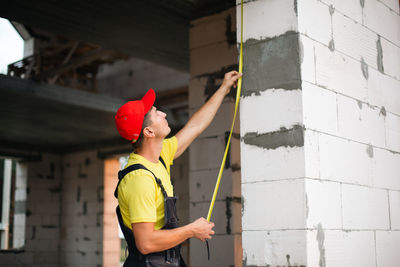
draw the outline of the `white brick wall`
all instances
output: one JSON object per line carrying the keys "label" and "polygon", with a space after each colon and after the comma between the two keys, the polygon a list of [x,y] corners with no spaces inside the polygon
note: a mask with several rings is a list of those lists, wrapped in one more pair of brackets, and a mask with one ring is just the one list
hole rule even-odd
{"label": "white brick wall", "polygon": [[313,41],[309,38],[301,34],[299,38],[300,40],[300,45],[302,58],[301,65],[301,75],[303,83],[303,85],[305,81],[316,84],[315,83],[315,54],[314,41]]}
{"label": "white brick wall", "polygon": [[304,147],[305,169],[305,177],[310,178],[320,178],[320,166],[319,143],[319,133],[317,132],[306,129],[304,133]]}
{"label": "white brick wall", "polygon": [[393,151],[400,152],[400,116],[390,113],[392,112],[387,112],[387,114],[385,119],[385,123],[386,143],[386,147],[391,150]]}
{"label": "white brick wall", "polygon": [[399,29],[400,21],[400,17],[395,12],[391,10],[381,2],[374,0],[365,0],[365,6],[363,10],[363,24],[367,27],[379,34],[390,41],[399,46],[400,44],[400,33]]}
{"label": "white brick wall", "polygon": [[270,182],[260,182],[256,183],[242,184],[242,190],[244,206],[243,207],[242,226],[243,230],[268,230],[273,229],[277,230],[284,229],[301,229],[305,227],[305,214],[306,216],[305,204],[304,179],[291,180]]}
{"label": "white brick wall", "polygon": [[[318,230],[308,231],[307,237],[308,255],[308,259],[307,266],[312,267],[328,266],[331,267],[351,267],[355,266],[372,267],[376,267],[374,232],[372,231],[352,231],[330,230],[322,230],[319,234],[319,240],[318,237]],[[321,266],[320,259],[324,259],[324,264]],[[324,249],[321,251],[320,247]]]}
{"label": "white brick wall", "polygon": [[343,229],[389,229],[389,212],[387,191],[386,190],[371,188],[360,186],[343,184],[342,189],[343,222]]}
{"label": "white brick wall", "polygon": [[[245,3],[243,7],[244,11],[243,34],[243,40],[244,42],[250,39],[256,39],[258,40],[278,36],[288,31],[297,31],[297,19],[294,8],[294,1],[290,0],[259,0],[257,1],[252,1]],[[241,14],[240,3],[237,8],[237,40],[240,41],[240,18]],[[267,27],[259,27],[264,24]]]}
{"label": "white brick wall", "polygon": [[240,130],[244,133],[252,132],[265,133],[277,131],[282,127],[289,129],[293,127],[293,125],[302,124],[302,117],[301,90],[293,90],[273,89],[260,92],[260,95],[241,98],[240,109],[240,115],[242,119],[247,121]]}
{"label": "white brick wall", "polygon": [[380,147],[385,147],[385,137],[384,116],[380,114],[380,108],[370,106],[359,102],[353,99],[341,95],[337,95],[338,127],[339,135],[349,139],[364,143],[368,143]]}
{"label": "white brick wall", "polygon": [[391,152],[383,149],[374,148],[374,157],[372,163],[372,169],[373,183],[374,187],[384,188],[389,189],[400,190],[400,181],[399,177],[400,171],[400,154]]}
{"label": "white brick wall", "polygon": [[378,0],[387,6],[391,9],[398,14],[399,14],[399,1],[395,0]]}
{"label": "white brick wall", "polygon": [[353,20],[337,12],[332,15],[333,35],[335,45],[335,49],[348,55],[360,61],[362,57],[366,63],[370,66],[377,69],[377,45],[378,35],[369,29],[365,27],[360,23]]}
{"label": "white brick wall", "polygon": [[316,63],[316,80],[317,84],[351,97],[364,101],[367,99],[367,81],[362,74],[361,63],[336,51],[332,52],[329,48],[315,43]]}
{"label": "white brick wall", "polygon": [[[397,79],[398,80],[400,80],[400,63],[399,65],[400,59],[400,44],[397,45],[397,46],[390,42],[385,39],[382,38],[381,41],[383,56],[383,60],[384,72],[390,76]],[[400,27],[398,29],[400,32]],[[400,24],[400,19],[399,22]]]}
{"label": "white brick wall", "polygon": [[382,75],[381,73],[376,70],[369,68],[368,91],[368,102],[373,105],[381,107],[384,106],[386,110],[395,114],[400,115],[400,105],[397,103],[400,103],[400,82],[386,75]]}
{"label": "white brick wall", "polygon": [[337,118],[338,114],[337,107],[336,93],[314,85],[307,82],[303,82],[302,85],[303,114],[304,120],[304,124],[307,129],[311,129],[321,131],[327,133],[333,134],[337,134],[337,129],[338,125]]}
{"label": "white brick wall", "polygon": [[307,179],[305,183],[306,188],[307,208],[307,228],[317,228],[318,224],[322,224],[326,228],[331,228],[338,229],[342,228],[342,221],[341,198],[341,184],[334,182],[327,182],[315,180]]}
{"label": "white brick wall", "polygon": [[376,241],[377,267],[397,267],[400,261],[400,255],[399,251],[400,243],[400,231],[376,231]]}
{"label": "white brick wall", "polygon": [[243,247],[246,248],[243,257],[243,261],[247,264],[243,266],[308,266],[306,256],[306,231],[302,230],[287,230],[283,231],[243,231]]}
{"label": "white brick wall", "polygon": [[356,21],[359,23],[362,23],[362,8],[359,0],[349,0],[345,1],[341,0],[321,0],[322,2],[327,4],[328,5],[332,5],[335,9],[335,13],[339,12]]}
{"label": "white brick wall", "polygon": [[389,196],[390,216],[391,221],[390,225],[392,230],[400,230],[400,208],[399,210],[400,204],[400,192],[398,191],[389,191]]}
{"label": "white brick wall", "polygon": [[338,181],[348,183],[354,183],[364,185],[372,185],[372,160],[367,151],[368,146],[366,145],[350,141],[340,138],[322,134],[319,134],[319,141],[320,165],[320,171],[321,179],[326,179],[334,181]]}
{"label": "white brick wall", "polygon": [[[302,1],[297,1],[298,9],[299,32],[311,38],[328,46],[332,38],[332,29],[331,16],[329,12],[329,7],[321,2],[316,0],[300,0]],[[318,27],[314,27],[316,22],[318,22]]]}
{"label": "white brick wall", "polygon": [[[302,95],[304,124],[306,128],[304,135],[305,176],[313,179],[306,179],[305,190],[307,197],[307,227],[320,229],[307,231],[307,266],[365,266],[378,267],[398,265],[398,255],[390,248],[399,247],[400,237],[396,231],[388,232],[378,230],[398,230],[400,218],[400,196],[399,192],[400,154],[397,153],[400,147],[400,84],[398,80],[400,69],[399,41],[400,31],[399,2],[392,0],[365,0],[365,9],[359,0],[322,0],[320,1],[302,1],[299,5],[299,30],[303,32],[300,38],[302,46]],[[378,69],[378,35],[382,46],[384,75]],[[335,51],[328,50],[329,21],[331,17]],[[316,16],[302,17],[302,13],[308,15],[319,7],[322,12],[317,15],[325,14],[315,23],[309,22]],[[332,16],[326,13],[321,5],[334,8]],[[367,72],[363,76],[362,65],[367,63]],[[304,36],[306,29],[310,38]]]}
{"label": "white brick wall", "polygon": [[241,161],[242,183],[244,183],[271,180],[275,180],[304,177],[305,170],[304,163],[304,147],[295,147],[291,148],[282,146],[275,149],[266,149],[256,146],[246,144],[242,141],[241,146],[241,154],[247,156],[242,156]]}

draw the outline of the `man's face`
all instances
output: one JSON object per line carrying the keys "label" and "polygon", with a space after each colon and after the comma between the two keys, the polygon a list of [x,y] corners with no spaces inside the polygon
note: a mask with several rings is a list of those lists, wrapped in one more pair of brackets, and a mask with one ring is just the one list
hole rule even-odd
{"label": "man's face", "polygon": [[169,134],[171,130],[166,119],[166,114],[155,107],[154,106],[149,110],[150,120],[151,124],[148,126],[153,129],[156,136],[157,137],[164,138]]}

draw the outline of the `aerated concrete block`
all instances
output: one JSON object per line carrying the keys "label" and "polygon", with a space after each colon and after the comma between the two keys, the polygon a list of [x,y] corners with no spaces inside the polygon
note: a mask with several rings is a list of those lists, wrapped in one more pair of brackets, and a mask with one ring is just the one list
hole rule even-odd
{"label": "aerated concrete block", "polygon": [[306,82],[303,82],[302,85],[303,110],[304,124],[307,129],[311,129],[323,132],[332,134],[337,135],[337,126],[338,122],[337,113],[337,106],[336,93]]}
{"label": "aerated concrete block", "polygon": [[216,169],[220,167],[221,162],[223,155],[225,147],[225,135],[221,136],[198,139],[193,142],[189,148],[189,159],[190,171],[209,169]]}
{"label": "aerated concrete block", "polygon": [[190,79],[189,84],[189,107],[193,109],[197,109],[203,105],[206,101],[207,97],[205,93],[206,85],[207,87],[207,82],[208,78],[205,76],[201,76],[203,77],[197,77]]}
{"label": "aerated concrete block", "polygon": [[386,112],[385,124],[386,142],[386,147],[391,150],[398,152],[400,152],[400,116],[393,114],[389,112]]}
{"label": "aerated concrete block", "polygon": [[[236,37],[235,30],[236,32],[236,19],[235,8],[231,8],[231,9],[209,16],[190,21],[191,26],[189,32],[189,45],[190,49],[198,48],[207,45],[229,41],[228,39],[231,38],[227,33],[230,32]],[[232,42],[236,43],[235,38]]]}
{"label": "aerated concrete block", "polygon": [[389,212],[387,191],[382,189],[369,188],[367,187],[354,185],[342,184],[342,197],[343,219],[343,228],[346,229],[389,229]]}
{"label": "aerated concrete block", "polygon": [[304,147],[305,169],[305,177],[310,178],[320,178],[320,166],[319,143],[319,134],[318,132],[306,129],[304,133],[304,140],[305,142]]}
{"label": "aerated concrete block", "polygon": [[377,267],[397,267],[400,261],[400,255],[399,251],[400,243],[400,231],[376,231],[376,249]]}
{"label": "aerated concrete block", "polygon": [[355,142],[336,137],[323,134],[319,134],[319,141],[320,165],[320,175],[321,179],[325,179],[333,181],[338,181],[348,183],[354,183],[364,185],[372,185],[372,164],[373,148],[369,146]]}
{"label": "aerated concrete block", "polygon": [[[390,76],[397,79],[398,80],[400,80],[400,48],[400,44],[397,45],[397,46],[383,38],[381,38],[381,41],[383,62],[384,72]],[[399,32],[400,30],[400,26],[397,26],[398,30]]]}
{"label": "aerated concrete block", "polygon": [[390,225],[392,230],[400,230],[400,192],[398,191],[389,191],[389,196],[390,216],[391,221]]}
{"label": "aerated concrete block", "polygon": [[379,0],[391,9],[398,14],[399,14],[399,1],[395,0]]}
{"label": "aerated concrete block", "polygon": [[316,78],[317,84],[327,88],[362,101],[366,101],[367,97],[367,80],[363,74],[360,62],[355,60],[336,51],[332,52],[329,48],[319,44],[315,44],[316,70]]}
{"label": "aerated concrete block", "polygon": [[317,230],[307,231],[307,249],[308,257],[307,266],[311,267],[330,266],[334,267],[355,266],[375,267],[376,258],[375,255],[375,248],[374,231],[353,231],[331,230],[326,230],[321,227]]}
{"label": "aerated concrete block", "polygon": [[370,1],[365,1],[365,5],[363,11],[363,24],[370,29],[397,45],[400,45],[400,18],[398,14],[391,10],[385,5],[381,2],[376,0],[368,0]]}
{"label": "aerated concrete block", "polygon": [[322,224],[325,228],[329,228],[340,229],[342,226],[341,194],[341,188],[340,183],[334,182],[327,182],[309,179],[305,179],[305,184],[306,188],[307,210],[306,216],[307,220],[307,228],[311,228],[318,229],[318,224]]}
{"label": "aerated concrete block", "polygon": [[[214,118],[209,126],[202,132],[198,138],[202,138],[213,137],[223,135],[227,132],[229,133],[231,128],[233,118],[234,110],[234,103],[228,103],[226,102],[221,105],[218,110]],[[191,110],[191,113],[195,113],[198,109],[194,109],[196,110]]]}
{"label": "aerated concrete block", "polygon": [[366,64],[371,67],[377,68],[377,60],[378,52],[377,47],[378,35],[371,30],[365,27],[360,23],[353,20],[337,12],[332,15],[333,35],[335,49],[346,54],[347,55],[361,61],[363,59]]}
{"label": "aerated concrete block", "polygon": [[241,147],[242,154],[241,163],[242,183],[249,183],[261,181],[276,180],[295,178],[304,177],[305,172],[304,161],[304,150],[303,146],[299,147],[291,147],[281,146],[275,149],[269,149],[254,145],[249,145],[242,142]]}
{"label": "aerated concrete block", "polygon": [[241,128],[241,132],[245,134],[251,132],[264,133],[277,131],[284,127],[288,129],[293,125],[298,124],[302,124],[302,90],[293,90],[273,89],[261,92],[257,95],[249,97],[242,97],[240,108],[240,115],[243,121]]}
{"label": "aerated concrete block", "polygon": [[[216,226],[212,229],[217,233],[215,234],[224,235],[233,233],[233,223],[234,219],[232,216],[233,206],[231,200],[223,199],[225,200],[219,200],[215,202],[212,214],[211,220]],[[207,218],[208,213],[211,201],[205,201],[201,202],[190,202],[190,222],[194,221],[200,217]]]}
{"label": "aerated concrete block", "polygon": [[[190,54],[191,58],[190,63],[190,70],[191,78],[195,77],[199,75],[220,70],[222,66],[228,66],[237,63],[238,52],[237,51],[237,47],[233,45],[229,45],[226,41],[221,43],[217,43],[197,48],[191,49]],[[218,58],[218,60],[214,59]]]}
{"label": "aerated concrete block", "polygon": [[279,231],[243,231],[242,235],[243,249],[243,266],[308,266],[306,255],[307,244],[306,242],[306,230],[283,230]]}
{"label": "aerated concrete block", "polygon": [[384,147],[385,145],[385,131],[384,120],[385,116],[381,112],[381,108],[370,106],[364,103],[342,95],[337,95],[338,111],[338,134],[343,137],[364,143],[372,144],[373,146]]}
{"label": "aerated concrete block", "polygon": [[374,153],[372,173],[373,177],[373,183],[374,187],[385,188],[387,189],[400,190],[400,181],[399,177],[400,171],[400,154],[391,152],[384,149],[375,148]]}
{"label": "aerated concrete block", "polygon": [[[278,36],[290,31],[297,31],[297,14],[296,16],[297,9],[295,1],[287,0],[259,0],[257,1],[253,1],[245,2],[243,8],[244,15],[243,30],[243,40],[244,42],[250,39],[254,39],[259,40]],[[237,1],[237,7],[236,11],[237,17],[237,39],[240,43],[240,28],[241,14],[240,1]],[[259,25],[256,28],[255,25]]]}
{"label": "aerated concrete block", "polygon": [[400,81],[397,80],[387,75],[385,75],[376,70],[369,68],[368,91],[368,100],[370,104],[381,107],[384,107],[386,111],[391,112],[397,115],[400,115],[400,105],[397,104],[400,103]]}
{"label": "aerated concrete block", "polygon": [[[331,16],[329,8],[326,4],[316,0],[304,0],[300,1],[297,1],[298,15],[299,32],[311,38],[312,39],[322,43],[327,46],[329,46],[329,44],[332,39],[332,29]],[[318,26],[316,25],[315,21],[318,21]]]}
{"label": "aerated concrete block", "polygon": [[208,266],[212,267],[229,266],[233,266],[234,262],[234,235],[215,235],[209,243],[210,249],[210,261],[207,260],[207,252],[206,243],[196,239],[190,239],[190,251],[191,249],[190,258],[190,266],[197,267],[201,267]]}
{"label": "aerated concrete block", "polygon": [[297,229],[305,227],[306,206],[304,178],[303,179],[291,180],[242,184],[242,200],[243,206],[242,225],[243,231],[248,230],[266,230]]}
{"label": "aerated concrete block", "polygon": [[[207,201],[211,200],[217,179],[218,178],[219,168],[217,169],[208,170],[192,171],[190,172],[190,176],[189,191],[190,201],[192,202]],[[223,200],[232,195],[232,171],[229,169],[225,169],[222,176],[218,193],[217,198],[219,200]]]}
{"label": "aerated concrete block", "polygon": [[345,1],[341,0],[322,0],[322,2],[330,6],[334,9],[334,13],[341,13],[345,15],[353,20],[357,21],[358,23],[362,23],[362,6],[360,0],[349,0]]}
{"label": "aerated concrete block", "polygon": [[315,53],[314,42],[316,42],[312,40],[308,37],[301,34],[299,37],[299,41],[301,56],[302,54],[301,60],[301,75],[303,83],[306,81],[315,84]]}

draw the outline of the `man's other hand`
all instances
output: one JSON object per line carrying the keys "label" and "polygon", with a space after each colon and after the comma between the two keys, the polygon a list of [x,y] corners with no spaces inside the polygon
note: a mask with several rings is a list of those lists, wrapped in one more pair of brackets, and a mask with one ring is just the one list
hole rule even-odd
{"label": "man's other hand", "polygon": [[191,223],[191,227],[193,232],[193,237],[194,237],[204,242],[205,242],[206,239],[211,239],[211,236],[215,234],[215,232],[211,229],[214,227],[214,223],[213,222],[209,222],[204,218],[202,217]]}

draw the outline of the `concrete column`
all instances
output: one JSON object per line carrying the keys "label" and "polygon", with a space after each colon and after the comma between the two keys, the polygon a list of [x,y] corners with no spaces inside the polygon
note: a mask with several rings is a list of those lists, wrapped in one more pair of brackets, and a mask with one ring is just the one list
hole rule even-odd
{"label": "concrete column", "polygon": [[243,259],[245,264],[259,266],[396,266],[400,257],[395,248],[400,245],[399,225],[400,195],[400,119],[399,114],[400,88],[400,22],[398,1],[332,1],[326,0],[282,1],[260,0],[245,3],[245,55],[243,95],[241,101],[241,138],[243,225]]}
{"label": "concrete column", "polygon": [[[307,203],[304,190],[305,182],[304,134],[302,112],[301,69],[302,57],[297,24],[297,2],[290,0],[261,0],[244,3],[244,78],[241,102],[241,142],[243,223],[243,266],[302,266],[307,264],[306,236],[305,224]],[[240,17],[240,4],[237,8],[238,19]],[[240,29],[239,20],[237,28]]]}
{"label": "concrete column", "polygon": [[[222,82],[225,72],[238,68],[238,58],[235,32],[236,22],[235,7],[220,13],[197,19],[191,22],[190,37],[190,69],[189,98],[189,110],[191,115],[212,95]],[[190,242],[190,266],[240,266],[241,262],[240,195],[240,170],[238,134],[239,130],[238,120],[227,165],[224,172],[211,220],[216,224],[215,228],[216,234],[210,243],[211,260],[207,261],[206,244],[192,238]],[[225,146],[226,134],[230,129],[234,107],[234,97],[227,97],[218,112],[213,122],[209,127],[191,146],[189,150],[189,165],[190,219],[194,220],[200,217],[206,217],[216,181]]]}

